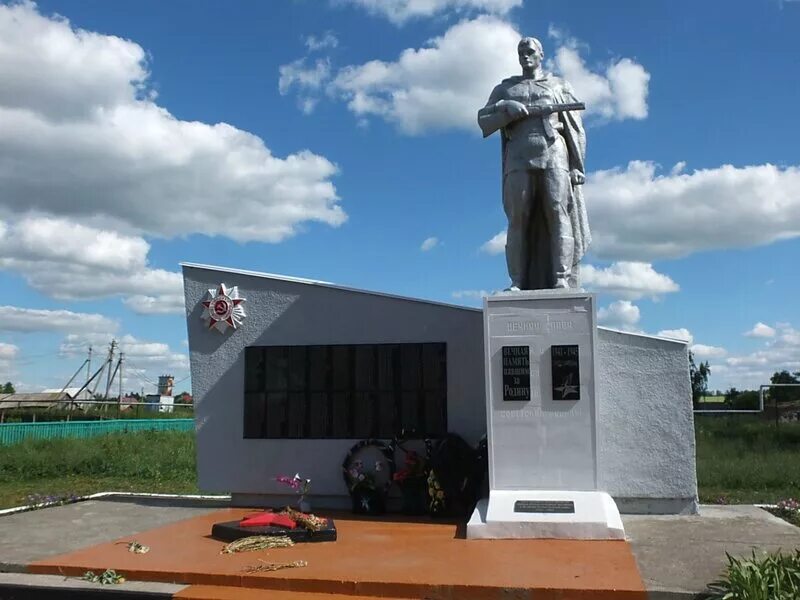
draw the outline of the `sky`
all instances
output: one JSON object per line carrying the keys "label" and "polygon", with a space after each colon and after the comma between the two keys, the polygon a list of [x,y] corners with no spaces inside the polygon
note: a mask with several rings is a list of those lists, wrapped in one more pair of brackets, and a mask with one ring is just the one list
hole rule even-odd
{"label": "sky", "polygon": [[158,374],[174,374],[177,392],[191,388],[180,262],[192,262],[316,279],[359,288],[479,307],[482,295],[507,287],[498,136],[482,139],[475,117],[497,82],[520,71],[515,50],[521,34],[542,40],[547,69],[568,80],[587,108],[587,180],[584,190],[594,241],[582,265],[583,286],[598,294],[598,322],[611,328],[687,339],[697,359],[710,362],[710,389],[757,388],[776,370],[800,371],[800,194],[798,42],[800,3],[796,0],[623,1],[559,0],[289,0],[266,2],[85,0],[0,3],[0,286],[0,378],[27,392],[62,387],[81,366],[91,345],[96,368],[114,338],[124,352],[124,390],[153,393]]}

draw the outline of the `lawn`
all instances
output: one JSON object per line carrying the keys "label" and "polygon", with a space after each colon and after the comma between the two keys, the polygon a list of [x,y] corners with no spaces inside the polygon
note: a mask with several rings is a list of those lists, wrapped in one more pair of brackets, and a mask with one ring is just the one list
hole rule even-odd
{"label": "lawn", "polygon": [[25,504],[28,495],[86,494],[104,491],[197,493],[194,436],[193,432],[137,432],[113,434],[84,439],[32,440],[9,446],[0,446],[0,508]]}
{"label": "lawn", "polygon": [[761,417],[749,415],[714,417],[705,415],[696,417],[697,471],[701,502],[710,503],[724,502],[733,503],[775,503],[780,500],[800,497],[800,423],[782,423],[777,429],[774,422],[766,421]]}
{"label": "lawn", "polygon": [[[37,440],[0,448],[0,508],[25,504],[28,495],[85,494],[103,491],[197,493],[194,434],[190,432],[138,432],[115,434],[84,439]],[[777,431],[774,424],[754,416],[713,417],[706,415],[696,417],[697,469],[701,502],[774,503],[780,500],[800,497],[800,424],[782,424]]]}

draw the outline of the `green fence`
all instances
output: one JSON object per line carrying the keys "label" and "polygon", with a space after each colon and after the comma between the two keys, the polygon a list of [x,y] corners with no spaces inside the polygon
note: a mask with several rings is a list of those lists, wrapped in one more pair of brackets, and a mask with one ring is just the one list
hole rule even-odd
{"label": "green fence", "polygon": [[0,424],[0,445],[6,445],[18,443],[26,439],[83,438],[112,433],[136,432],[141,431],[192,431],[194,427],[194,419],[121,419],[119,420],[85,421],[63,421],[32,423],[12,423]]}

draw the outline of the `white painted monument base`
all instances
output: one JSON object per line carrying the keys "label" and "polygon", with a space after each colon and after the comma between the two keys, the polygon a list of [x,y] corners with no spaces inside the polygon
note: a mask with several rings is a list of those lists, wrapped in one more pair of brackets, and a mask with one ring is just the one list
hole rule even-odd
{"label": "white painted monument base", "polygon": [[[625,540],[624,528],[616,504],[608,493],[596,491],[554,491],[492,490],[489,499],[480,499],[468,523],[466,535],[468,539],[534,539],[538,538],[588,540]],[[573,502],[574,513],[519,512],[514,510],[516,502]]]}

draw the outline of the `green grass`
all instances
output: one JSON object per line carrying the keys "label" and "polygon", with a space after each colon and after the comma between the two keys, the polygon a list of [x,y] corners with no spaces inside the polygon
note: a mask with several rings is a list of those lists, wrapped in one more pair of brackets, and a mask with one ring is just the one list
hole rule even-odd
{"label": "green grass", "polygon": [[702,502],[757,503],[775,503],[780,500],[800,496],[800,424],[784,423],[776,430],[775,424],[757,416],[736,415],[727,417],[696,416],[697,470],[700,498]]}
{"label": "green grass", "polygon": [[83,439],[30,440],[10,446],[4,446],[0,452],[0,508],[25,504],[28,495],[85,494],[105,491],[169,492],[178,493],[197,492],[194,437],[193,432],[138,432],[114,434]]}
{"label": "green grass", "polygon": [[[83,494],[114,490],[125,491],[186,493],[197,492],[194,438],[193,432],[140,432],[115,434],[82,439],[30,440],[0,449],[0,508],[24,504],[28,495]],[[781,424],[779,435],[774,424],[757,417],[739,415],[728,417],[696,416],[697,469],[701,502],[758,503],[776,503],[780,500],[800,497],[800,424]]]}

